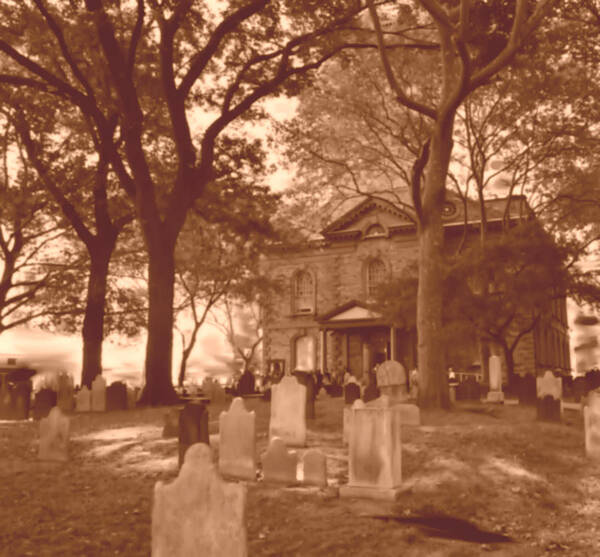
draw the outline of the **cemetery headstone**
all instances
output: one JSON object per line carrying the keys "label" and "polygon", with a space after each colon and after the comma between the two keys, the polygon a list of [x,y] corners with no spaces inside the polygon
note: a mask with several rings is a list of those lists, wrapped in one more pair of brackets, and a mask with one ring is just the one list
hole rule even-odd
{"label": "cemetery headstone", "polygon": [[47,416],[52,408],[57,404],[57,393],[53,389],[47,388],[41,388],[35,395],[33,406],[33,419],[39,420]]}
{"label": "cemetery headstone", "polygon": [[307,390],[305,386],[300,384],[295,377],[286,374],[280,382],[272,387],[272,394],[270,414],[269,433],[269,438],[278,437],[289,446],[304,446],[306,442],[306,402]]}
{"label": "cemetery headstone", "polygon": [[589,393],[586,404],[583,409],[585,438],[585,450],[587,456],[596,460],[600,460],[600,391],[594,390]]}
{"label": "cemetery headstone", "polygon": [[326,456],[319,449],[310,449],[305,452],[302,459],[303,465],[303,478],[302,483],[306,485],[311,485],[321,487],[327,487],[327,475]]}
{"label": "cemetery headstone", "polygon": [[83,386],[75,395],[76,405],[76,412],[87,412],[91,411],[91,392],[87,386]]}
{"label": "cemetery headstone", "polygon": [[106,389],[106,411],[127,410],[128,405],[127,396],[127,388],[126,384],[120,381],[118,381],[110,384]]}
{"label": "cemetery headstone", "polygon": [[63,372],[58,374],[57,379],[57,406],[64,412],[69,412],[74,410],[75,405],[73,376],[65,372]]}
{"label": "cemetery headstone", "polygon": [[504,394],[502,390],[502,368],[500,355],[492,355],[489,359],[489,381],[490,389],[486,397],[487,402],[504,402]]}
{"label": "cemetery headstone", "polygon": [[64,415],[58,406],[54,406],[50,411],[47,417],[41,419],[39,429],[40,436],[38,456],[39,460],[66,461],[68,458],[69,418]]}
{"label": "cemetery headstone", "polygon": [[97,412],[106,412],[106,381],[101,375],[97,375],[94,379],[92,383],[91,394],[91,407],[92,411]]}
{"label": "cemetery headstone", "polygon": [[537,419],[544,421],[561,421],[561,416],[562,386],[562,381],[560,377],[555,377],[551,371],[546,371],[542,377],[537,377],[536,381],[537,387]]}
{"label": "cemetery headstone", "polygon": [[219,469],[222,475],[251,480],[255,480],[257,467],[256,450],[256,436],[255,411],[247,412],[242,397],[234,398],[228,411],[220,413],[219,420]]}
{"label": "cemetery headstone", "polygon": [[247,495],[246,486],[240,483],[226,482],[221,479],[212,461],[210,448],[202,443],[191,445],[186,454],[185,460],[177,478],[168,485],[160,481],[155,484],[152,517],[152,557],[247,557],[246,505]]}
{"label": "cemetery headstone", "polygon": [[403,401],[408,398],[407,387],[407,376],[404,366],[399,362],[392,360],[387,360],[378,365],[376,373],[377,377],[377,384],[381,392],[382,396],[385,395],[389,396],[392,402],[399,401]]}
{"label": "cemetery headstone", "polygon": [[288,484],[295,484],[297,480],[297,462],[298,460],[296,451],[288,451],[285,442],[281,439],[277,437],[273,437],[270,441],[267,449],[262,458],[262,462],[263,478],[265,482],[272,482]]}
{"label": "cemetery headstone", "polygon": [[351,405],[355,400],[360,399],[361,394],[360,387],[357,383],[349,383],[344,386],[344,404]]}
{"label": "cemetery headstone", "polygon": [[179,417],[179,430],[178,435],[179,457],[179,466],[181,467],[184,461],[184,457],[186,452],[189,447],[197,443],[202,443],[209,444],[208,420],[208,412],[204,403],[186,403],[180,412]]}
{"label": "cemetery headstone", "polygon": [[352,413],[349,446],[349,476],[348,485],[340,487],[340,495],[389,499],[395,499],[401,484],[402,477],[401,460],[401,411],[386,395],[382,395],[378,400],[366,405],[359,399],[352,405]]}
{"label": "cemetery headstone", "polygon": [[162,437],[165,438],[178,437],[179,431],[179,422],[180,408],[172,407],[165,412],[164,417],[164,424],[162,433]]}

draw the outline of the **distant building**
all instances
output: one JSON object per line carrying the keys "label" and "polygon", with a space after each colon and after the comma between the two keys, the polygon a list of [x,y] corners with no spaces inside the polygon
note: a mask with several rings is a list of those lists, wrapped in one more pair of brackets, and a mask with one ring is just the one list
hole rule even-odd
{"label": "distant building", "polygon": [[[407,370],[417,367],[416,330],[399,330],[368,306],[375,290],[385,278],[399,275],[406,264],[416,259],[418,251],[416,228],[408,210],[381,199],[366,199],[343,214],[323,230],[319,239],[310,241],[295,251],[275,251],[266,256],[265,267],[270,276],[283,282],[283,293],[274,302],[272,310],[264,316],[263,359],[265,368],[287,372],[298,370],[320,370],[342,375],[346,370],[359,379],[377,363],[389,359],[400,361]],[[515,351],[515,370],[520,373],[545,369],[570,370],[568,331],[565,299],[555,302],[533,332],[526,334]],[[447,361],[461,378],[468,373],[480,373],[478,343],[474,340],[464,345],[447,349]],[[463,235],[466,220],[462,202],[458,199],[445,202],[444,213],[446,244],[449,250],[455,248]],[[485,202],[490,234],[498,231],[505,215],[507,199],[495,199]],[[524,198],[515,196],[509,206],[508,219],[528,218],[530,211]],[[479,218],[472,219],[470,215],[479,215],[477,204],[469,202],[467,231],[474,236],[478,233]]]}

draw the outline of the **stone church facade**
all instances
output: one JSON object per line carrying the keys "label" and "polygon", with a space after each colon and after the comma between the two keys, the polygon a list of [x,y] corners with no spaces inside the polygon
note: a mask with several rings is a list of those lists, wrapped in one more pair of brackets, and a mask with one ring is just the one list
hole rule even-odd
{"label": "stone church facade", "polygon": [[[307,242],[303,247],[294,251],[271,252],[265,259],[265,268],[270,276],[279,280],[282,286],[281,293],[273,301],[263,320],[263,364],[266,372],[275,368],[287,373],[298,370],[309,371],[319,370],[337,375],[348,371],[359,379],[376,364],[387,359],[399,360],[407,370],[417,367],[416,331],[400,330],[368,307],[378,284],[389,277],[399,276],[406,265],[416,260],[418,248],[415,224],[408,212],[384,200],[366,199],[348,211],[324,229],[319,239]],[[521,340],[515,352],[515,370],[520,373],[549,369],[570,369],[566,306],[564,299],[553,305],[535,329]],[[464,209],[460,200],[445,202],[444,211],[446,246],[451,250],[462,237],[465,224]],[[459,373],[477,369],[479,358],[478,344],[474,342],[456,348],[446,355],[448,363]],[[486,211],[490,233],[501,224],[507,202],[504,198],[487,201]],[[525,200],[517,197],[511,201],[510,218],[518,218],[528,209]],[[478,218],[467,220],[467,233],[475,238],[478,233]],[[468,215],[478,214],[477,206],[468,206]]]}

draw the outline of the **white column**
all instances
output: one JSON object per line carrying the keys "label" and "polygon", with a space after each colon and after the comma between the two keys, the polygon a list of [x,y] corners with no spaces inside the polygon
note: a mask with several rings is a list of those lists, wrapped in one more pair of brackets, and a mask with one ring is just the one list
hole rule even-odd
{"label": "white column", "polygon": [[325,328],[320,331],[320,366],[321,374],[324,375],[327,370],[327,334]]}

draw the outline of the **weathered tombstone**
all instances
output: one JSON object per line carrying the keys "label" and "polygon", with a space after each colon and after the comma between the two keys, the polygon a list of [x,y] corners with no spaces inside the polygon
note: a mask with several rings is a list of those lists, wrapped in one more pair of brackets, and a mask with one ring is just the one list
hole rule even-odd
{"label": "weathered tombstone", "polygon": [[64,461],[68,459],[69,419],[70,418],[63,416],[62,412],[58,406],[54,406],[50,411],[47,417],[41,419],[39,429],[40,435],[38,457],[41,460]]}
{"label": "weathered tombstone", "polygon": [[298,379],[299,383],[305,386],[307,390],[306,401],[306,419],[315,419],[315,409],[316,387],[315,381],[313,376],[311,373],[296,371],[293,375]]}
{"label": "weathered tombstone", "polygon": [[376,373],[377,377],[377,384],[381,392],[382,396],[387,395],[392,402],[399,401],[403,401],[408,398],[407,387],[407,376],[404,366],[399,362],[392,360],[387,360],[378,365]]}
{"label": "weathered tombstone", "polygon": [[167,410],[164,415],[164,424],[162,433],[162,437],[165,438],[178,437],[179,431],[179,422],[180,408],[172,407]]}
{"label": "weathered tombstone", "polygon": [[272,387],[272,396],[270,413],[269,438],[277,437],[290,446],[304,446],[306,442],[306,387],[300,384],[295,377],[286,374],[280,382]]}
{"label": "weathered tombstone", "polygon": [[92,383],[91,394],[91,407],[92,411],[98,412],[102,412],[106,411],[106,381],[101,375],[97,375],[94,379]]}
{"label": "weathered tombstone", "polygon": [[360,399],[361,394],[359,385],[355,383],[349,383],[344,386],[344,403],[348,405],[353,404],[355,400]]}
{"label": "weathered tombstone", "polygon": [[536,381],[537,387],[537,419],[544,421],[561,421],[562,381],[560,377],[555,377],[551,371],[546,371],[542,377],[537,377]]}
{"label": "weathered tombstone", "polygon": [[533,374],[528,373],[518,378],[517,384],[517,395],[520,405],[531,405],[536,404],[537,395],[536,378]]}
{"label": "weathered tombstone", "polygon": [[247,557],[247,535],[245,521],[245,514],[247,494],[246,486],[242,484],[226,482],[221,479],[212,461],[210,448],[206,444],[199,443],[191,446],[186,454],[185,461],[176,479],[167,485],[160,481],[155,484],[152,517],[152,557]]}
{"label": "weathered tombstone", "polygon": [[219,470],[222,475],[251,480],[255,480],[257,467],[256,450],[256,436],[255,411],[248,412],[241,397],[234,398],[228,411],[221,412],[219,418]]}
{"label": "weathered tombstone", "polygon": [[127,400],[127,388],[126,384],[120,381],[118,381],[110,384],[106,389],[106,411],[127,410],[128,405]]}
{"label": "weathered tombstone", "polygon": [[64,412],[69,412],[73,410],[75,406],[73,377],[69,374],[65,372],[60,372],[57,377],[57,406]]}
{"label": "weathered tombstone", "polygon": [[502,390],[502,369],[500,356],[496,355],[492,355],[489,359],[489,373],[490,389],[486,397],[487,402],[504,402],[504,394]]}
{"label": "weathered tombstone", "polygon": [[267,450],[262,458],[263,479],[267,482],[274,482],[288,484],[292,484],[296,483],[297,471],[297,462],[298,460],[296,451],[288,451],[285,442],[281,439],[277,437],[273,437],[270,441]]}
{"label": "weathered tombstone", "polygon": [[585,446],[586,456],[600,460],[600,392],[596,390],[589,392],[587,399],[587,404],[583,407],[585,439]]}
{"label": "weathered tombstone", "polygon": [[83,386],[75,395],[76,407],[76,412],[87,412],[91,411],[91,392],[87,386]]}
{"label": "weathered tombstone", "polygon": [[302,459],[303,465],[303,478],[302,483],[306,485],[312,485],[320,487],[327,487],[327,476],[326,457],[319,449],[310,449],[305,452]]}
{"label": "weathered tombstone", "polygon": [[349,480],[347,485],[340,488],[340,495],[389,499],[395,499],[400,486],[402,477],[401,462],[401,411],[386,395],[382,395],[378,400],[366,405],[360,400],[355,401],[352,410],[351,426],[349,444]]}
{"label": "weathered tombstone", "polygon": [[47,416],[52,408],[56,406],[57,398],[57,392],[49,388],[41,388],[35,395],[33,406],[33,418],[38,420]]}
{"label": "weathered tombstone", "polygon": [[179,417],[178,446],[179,444],[179,466],[181,467],[184,461],[184,457],[187,450],[192,444],[201,443],[209,444],[208,419],[208,413],[205,404],[201,403],[186,403],[180,412]]}

